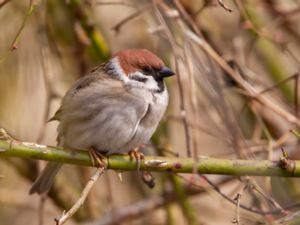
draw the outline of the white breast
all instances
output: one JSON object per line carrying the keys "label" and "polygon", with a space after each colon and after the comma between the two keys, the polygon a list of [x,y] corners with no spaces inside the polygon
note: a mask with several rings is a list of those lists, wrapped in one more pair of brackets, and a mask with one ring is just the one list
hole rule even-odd
{"label": "white breast", "polygon": [[[144,115],[137,123],[134,131],[134,135],[132,137],[128,142],[123,148],[123,149],[131,150],[143,144],[145,144],[149,141],[156,129],[166,110],[168,102],[168,93],[166,89],[160,93],[150,93],[149,91],[139,90],[132,90],[134,94],[139,96],[140,98],[144,98],[148,104],[147,110]],[[118,150],[112,150],[111,153],[118,153]]]}

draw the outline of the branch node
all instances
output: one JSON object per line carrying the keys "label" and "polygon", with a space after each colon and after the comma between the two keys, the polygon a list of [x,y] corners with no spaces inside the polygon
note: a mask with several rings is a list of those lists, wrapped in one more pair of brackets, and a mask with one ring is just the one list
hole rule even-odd
{"label": "branch node", "polygon": [[162,168],[167,166],[168,164],[167,162],[162,160],[156,159],[151,159],[153,160],[148,160],[144,162],[145,165],[151,167],[158,168]]}
{"label": "branch node", "polygon": [[5,129],[1,128],[0,129],[0,140],[6,140],[4,141],[9,140],[13,140],[13,138],[9,135]]}
{"label": "branch node", "polygon": [[3,140],[8,142],[9,144],[9,149],[3,148],[0,147],[0,152],[5,152],[10,149],[11,149],[12,143],[14,140],[7,132],[4,128],[0,128],[0,140]]}
{"label": "branch node", "polygon": [[146,171],[143,171],[141,174],[143,182],[151,189],[155,187],[155,179],[151,173]]}
{"label": "branch node", "polygon": [[279,163],[279,167],[285,170],[294,174],[296,168],[296,164],[294,160],[289,159],[287,152],[282,148],[281,151],[282,149],[282,156],[280,158]]}

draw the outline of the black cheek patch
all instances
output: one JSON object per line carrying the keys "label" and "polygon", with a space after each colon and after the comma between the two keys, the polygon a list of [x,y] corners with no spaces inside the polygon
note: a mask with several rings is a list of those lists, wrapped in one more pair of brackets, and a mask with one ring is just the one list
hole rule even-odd
{"label": "black cheek patch", "polygon": [[165,89],[165,83],[164,85],[163,79],[157,79],[156,81],[158,85],[158,90],[155,92],[159,93],[163,92]]}
{"label": "black cheek patch", "polygon": [[149,79],[145,77],[142,77],[134,75],[129,77],[131,78],[129,79],[135,80],[139,82],[144,83]]}

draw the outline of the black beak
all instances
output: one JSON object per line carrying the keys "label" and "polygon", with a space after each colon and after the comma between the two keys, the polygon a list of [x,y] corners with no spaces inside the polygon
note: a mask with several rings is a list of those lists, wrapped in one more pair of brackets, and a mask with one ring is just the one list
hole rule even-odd
{"label": "black beak", "polygon": [[171,69],[167,67],[163,67],[158,73],[159,73],[159,78],[162,78],[172,76],[176,74],[171,70]]}

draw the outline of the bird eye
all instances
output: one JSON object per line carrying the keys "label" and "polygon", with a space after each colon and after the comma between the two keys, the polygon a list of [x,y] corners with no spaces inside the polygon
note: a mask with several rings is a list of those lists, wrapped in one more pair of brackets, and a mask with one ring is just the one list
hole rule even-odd
{"label": "bird eye", "polygon": [[145,74],[149,74],[149,75],[153,73],[153,71],[151,67],[145,67],[144,69],[143,67],[143,71]]}

